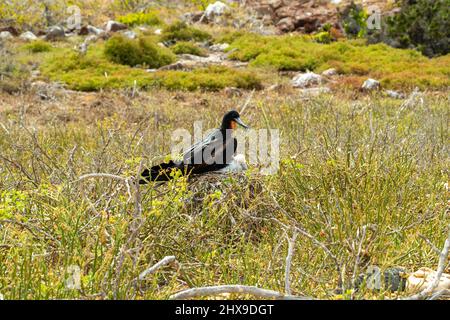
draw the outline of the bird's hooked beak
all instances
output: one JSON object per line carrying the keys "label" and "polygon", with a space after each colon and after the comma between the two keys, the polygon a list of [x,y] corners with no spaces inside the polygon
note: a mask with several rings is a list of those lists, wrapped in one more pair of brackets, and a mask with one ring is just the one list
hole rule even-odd
{"label": "bird's hooked beak", "polygon": [[249,129],[250,127],[243,123],[243,122],[239,117],[233,120],[235,121],[235,122],[241,126],[246,129]]}

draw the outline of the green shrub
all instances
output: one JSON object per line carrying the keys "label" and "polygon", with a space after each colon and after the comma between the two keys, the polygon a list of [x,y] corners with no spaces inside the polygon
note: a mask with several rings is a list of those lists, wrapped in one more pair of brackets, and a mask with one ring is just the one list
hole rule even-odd
{"label": "green shrub", "polygon": [[449,75],[450,71],[450,55],[432,59],[423,56],[415,50],[408,50],[396,49],[383,44],[367,45],[365,39],[359,39],[333,42],[329,44],[319,44],[304,36],[264,36],[253,34],[249,34],[241,37],[231,44],[228,50],[236,50],[230,54],[230,58],[249,62],[251,66],[274,68],[278,70],[295,70],[304,71],[309,70],[319,72],[332,67],[338,69],[340,74],[366,75],[381,80],[384,85],[400,88],[417,86],[421,88],[431,87],[438,88],[444,88],[450,85]]}
{"label": "green shrub", "polygon": [[332,38],[329,32],[325,31],[321,32],[320,32],[314,35],[313,38],[314,41],[320,43],[327,44],[331,43],[332,39]]}
{"label": "green shrub", "polygon": [[349,5],[348,4],[340,14],[339,12],[339,18],[344,27],[344,30],[347,36],[351,38],[360,38],[364,37],[367,33],[367,22],[368,16],[367,12],[363,9],[362,5],[357,5],[352,1]]}
{"label": "green shrub", "polygon": [[52,48],[52,46],[48,43],[44,41],[40,40],[36,40],[38,41],[29,42],[31,43],[25,45],[24,48],[33,53],[47,52],[51,50]]}
{"label": "green shrub", "polygon": [[179,89],[184,90],[217,90],[227,87],[236,87],[246,89],[261,88],[261,81],[254,72],[242,70],[236,70],[225,67],[215,67],[203,68],[192,71],[159,71],[155,73],[149,73],[139,68],[132,68],[126,65],[117,64],[108,60],[104,55],[100,44],[96,44],[85,56],[81,56],[68,49],[58,49],[47,56],[41,66],[42,75],[47,77],[54,81],[60,81],[66,84],[69,89],[84,91],[97,91],[103,89],[132,88],[135,84],[138,88],[161,87],[173,90]]}
{"label": "green shrub", "polygon": [[175,22],[166,28],[163,32],[161,39],[163,41],[206,41],[211,39],[211,35],[208,33],[192,27],[190,27],[184,22]]}
{"label": "green shrub", "polygon": [[136,40],[127,38],[122,35],[117,34],[110,38],[106,43],[104,51],[105,55],[110,61],[121,64],[132,66],[141,65],[145,65],[151,68],[157,68],[172,63],[175,59],[174,55],[167,49],[159,46],[153,42],[151,38],[145,37],[141,37]]}
{"label": "green shrub", "polygon": [[198,56],[205,56],[207,55],[205,50],[192,43],[181,41],[183,42],[178,42],[172,47],[171,48],[172,52],[176,54],[190,54]]}
{"label": "green shrub", "polygon": [[399,47],[406,48],[413,46],[420,50],[426,56],[444,55],[450,53],[450,14],[450,4],[448,0],[438,0],[434,1],[424,0],[411,1],[403,0],[401,11],[392,17],[387,19],[388,27],[388,41],[394,40]]}
{"label": "green shrub", "polygon": [[130,13],[124,16],[119,16],[118,21],[125,24],[129,26],[144,25],[154,26],[157,25],[162,25],[163,21],[160,19],[159,14],[158,12],[149,12],[147,13],[140,12],[136,13]]}
{"label": "green shrub", "polygon": [[262,87],[260,79],[258,78],[256,74],[250,71],[236,70],[220,66],[210,66],[212,67],[197,69],[190,72],[180,71],[167,71],[155,74],[157,75],[159,85],[172,90],[185,90],[192,91],[200,89],[213,91],[228,87],[235,87],[245,89],[259,89]]}

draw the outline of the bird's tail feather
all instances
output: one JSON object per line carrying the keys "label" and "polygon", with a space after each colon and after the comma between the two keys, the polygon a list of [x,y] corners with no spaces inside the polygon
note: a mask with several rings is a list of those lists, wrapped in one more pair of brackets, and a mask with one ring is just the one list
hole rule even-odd
{"label": "bird's tail feather", "polygon": [[154,166],[149,169],[145,169],[141,174],[141,178],[139,182],[141,184],[146,184],[151,181],[168,181],[172,179],[171,175],[170,174],[172,170],[173,169],[177,168],[177,166],[172,160],[167,163],[163,163]]}

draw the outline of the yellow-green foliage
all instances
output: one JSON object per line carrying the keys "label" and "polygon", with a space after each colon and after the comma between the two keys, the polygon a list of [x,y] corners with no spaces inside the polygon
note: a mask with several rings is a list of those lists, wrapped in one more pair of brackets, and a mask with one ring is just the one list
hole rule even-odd
{"label": "yellow-green foliage", "polygon": [[140,65],[145,65],[151,68],[157,68],[171,63],[175,61],[175,57],[168,48],[161,47],[154,43],[151,38],[141,37],[136,40],[127,38],[122,35],[118,34],[108,40],[105,45],[105,55],[108,57],[110,61],[131,66]]}
{"label": "yellow-green foliage", "polygon": [[326,31],[323,31],[318,33],[313,36],[313,40],[316,42],[325,44],[329,44],[332,40],[330,33]]}
{"label": "yellow-green foliage", "polygon": [[39,40],[28,43],[24,47],[25,49],[33,53],[47,52],[51,50],[52,48],[52,47],[48,42],[40,40]]}
{"label": "yellow-green foliage", "polygon": [[208,90],[217,90],[225,87],[252,88],[258,88],[262,86],[258,77],[252,72],[240,70],[234,70],[224,67],[214,67],[199,69],[191,72],[187,71],[161,71],[153,73],[149,73],[142,69],[114,63],[104,57],[101,45],[96,45],[91,47],[86,56],[81,56],[67,49],[61,49],[47,56],[41,67],[42,74],[55,81],[63,81],[70,89],[85,91],[96,91],[101,89],[130,88],[136,84],[138,88],[161,87],[170,89],[193,90],[199,89]]}
{"label": "yellow-green foliage", "polygon": [[211,39],[211,35],[206,32],[189,26],[184,22],[179,21],[172,24],[165,28],[162,35],[161,40],[164,41],[205,41]]}
{"label": "yellow-green foliage", "polygon": [[192,72],[174,71],[168,71],[161,76],[157,75],[162,86],[171,89],[177,89],[193,91],[198,89],[215,90],[227,87],[234,87],[246,89],[257,89],[261,88],[261,84],[260,80],[255,73],[249,71],[235,70],[224,67],[214,66],[211,67],[193,70]]}
{"label": "yellow-green foliage", "polygon": [[163,24],[163,21],[161,20],[159,16],[159,12],[155,11],[145,13],[143,12],[134,13],[130,13],[126,15],[118,17],[118,21],[125,24],[130,26],[143,25],[147,25],[152,26],[159,25]]}
{"label": "yellow-green foliage", "polygon": [[19,214],[25,209],[26,201],[26,193],[16,190],[10,190],[12,191],[5,190],[0,193],[0,219],[11,218],[14,216],[19,216],[19,221],[21,219]]}
{"label": "yellow-green foliage", "polygon": [[328,44],[322,44],[316,43],[307,37],[297,36],[263,36],[251,34],[240,37],[234,41],[228,50],[237,49],[229,57],[243,61],[249,61],[252,66],[271,67],[281,70],[310,70],[321,71],[331,67],[337,68],[340,73],[347,74],[355,74],[369,76],[381,80],[383,85],[395,87],[411,87],[418,86],[422,88],[430,87],[435,88],[442,88],[450,85],[450,55],[433,59],[429,59],[423,56],[417,51],[396,49],[383,44],[367,45],[364,40],[341,41]]}
{"label": "yellow-green foliage", "polygon": [[178,42],[173,46],[171,48],[172,52],[176,54],[190,54],[200,56],[206,56],[206,51],[198,46],[192,43],[184,41],[180,41],[182,42]]}

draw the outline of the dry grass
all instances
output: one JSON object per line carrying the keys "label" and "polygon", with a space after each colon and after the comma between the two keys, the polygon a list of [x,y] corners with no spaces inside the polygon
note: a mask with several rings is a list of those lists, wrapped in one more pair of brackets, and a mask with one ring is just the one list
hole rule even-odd
{"label": "dry grass", "polygon": [[[158,188],[147,186],[140,189],[141,207],[136,207],[133,187],[129,192],[123,182],[98,177],[75,182],[83,173],[104,172],[127,177],[135,176],[142,160],[145,166],[162,158],[170,151],[166,135],[176,128],[192,129],[192,121],[203,120],[206,128],[216,126],[223,112],[242,104],[242,98],[229,98],[220,93],[172,93],[162,90],[152,90],[132,98],[129,92],[77,94],[61,91],[51,100],[42,100],[37,95],[1,96],[0,119],[0,226],[0,291],[6,299],[101,298],[165,299],[177,291],[194,286],[237,284],[262,287],[283,292],[285,263],[288,246],[286,236],[292,237],[293,228],[301,228],[313,237],[314,241],[300,233],[296,239],[290,274],[292,294],[334,299],[345,298],[387,298],[393,295],[384,291],[374,292],[365,289],[351,295],[348,290],[355,268],[358,274],[371,264],[382,267],[403,266],[410,270],[424,266],[435,267],[438,257],[419,235],[423,235],[440,248],[445,238],[448,221],[448,193],[443,186],[448,180],[448,98],[441,94],[427,96],[423,104],[418,102],[407,108],[400,108],[400,102],[367,95],[356,100],[344,95],[301,100],[289,89],[282,92],[256,92],[242,119],[256,128],[279,128],[281,132],[281,167],[277,175],[262,177],[254,167],[247,174],[219,179],[213,176],[187,182],[181,178]],[[166,256],[176,255],[179,267],[166,266],[141,281],[136,280],[140,273]],[[73,264],[81,268],[81,289],[68,289],[64,283]],[[342,276],[343,295],[334,295]],[[368,235],[363,239],[360,234],[366,225]]]}

